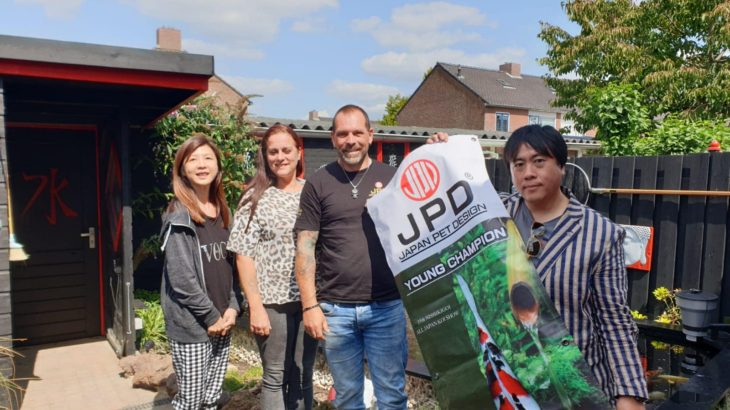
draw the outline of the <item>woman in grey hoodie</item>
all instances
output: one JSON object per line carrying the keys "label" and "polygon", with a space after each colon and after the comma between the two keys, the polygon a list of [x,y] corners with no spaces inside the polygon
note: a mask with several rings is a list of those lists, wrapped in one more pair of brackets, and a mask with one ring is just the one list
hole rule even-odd
{"label": "woman in grey hoodie", "polygon": [[171,403],[176,410],[216,409],[222,392],[222,384],[227,366],[230,343],[230,332],[240,309],[233,290],[233,263],[226,250],[231,216],[225,198],[222,183],[220,150],[205,136],[200,134],[190,138],[182,144],[175,156],[172,183],[175,196],[163,216],[162,247],[165,254],[161,290],[161,301],[173,358],[173,366],[177,377],[178,392]]}

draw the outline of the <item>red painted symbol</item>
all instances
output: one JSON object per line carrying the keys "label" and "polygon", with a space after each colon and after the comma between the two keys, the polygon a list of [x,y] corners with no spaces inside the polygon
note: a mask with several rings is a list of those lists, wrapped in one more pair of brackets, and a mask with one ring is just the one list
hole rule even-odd
{"label": "red painted symbol", "polygon": [[20,216],[24,216],[33,206],[48,185],[50,179],[49,195],[50,199],[50,215],[45,216],[50,225],[55,225],[57,222],[57,217],[56,206],[60,207],[63,215],[70,218],[78,216],[78,213],[69,207],[63,200],[60,194],[69,184],[68,180],[64,177],[57,185],[56,181],[58,173],[58,168],[50,168],[50,177],[45,175],[30,175],[22,174],[25,181],[39,180],[38,187],[23,210]]}
{"label": "red painted symbol", "polygon": [[107,215],[109,219],[109,225],[111,229],[112,241],[112,247],[115,252],[119,251],[122,229],[122,213],[121,198],[122,180],[120,162],[118,154],[114,144],[113,143],[110,147],[105,190],[106,197]]}
{"label": "red painted symbol", "polygon": [[409,165],[404,171],[401,177],[400,184],[403,193],[409,198],[416,201],[421,201],[426,199],[433,195],[438,188],[440,181],[440,175],[438,169],[434,163],[428,160],[417,160]]}

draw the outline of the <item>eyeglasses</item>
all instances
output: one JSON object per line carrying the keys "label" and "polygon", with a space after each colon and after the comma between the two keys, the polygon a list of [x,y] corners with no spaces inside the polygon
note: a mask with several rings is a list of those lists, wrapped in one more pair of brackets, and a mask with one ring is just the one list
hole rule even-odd
{"label": "eyeglasses", "polygon": [[531,229],[531,236],[529,237],[525,246],[527,255],[530,257],[537,257],[540,253],[542,245],[541,238],[546,234],[546,228],[542,223],[534,222]]}

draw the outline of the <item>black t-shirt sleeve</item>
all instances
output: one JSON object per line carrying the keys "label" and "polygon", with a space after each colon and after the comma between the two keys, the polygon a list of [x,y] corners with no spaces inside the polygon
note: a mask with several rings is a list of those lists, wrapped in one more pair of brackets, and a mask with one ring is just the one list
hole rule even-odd
{"label": "black t-shirt sleeve", "polygon": [[297,218],[294,227],[295,231],[320,231],[321,211],[321,204],[314,186],[312,182],[307,181],[302,191]]}

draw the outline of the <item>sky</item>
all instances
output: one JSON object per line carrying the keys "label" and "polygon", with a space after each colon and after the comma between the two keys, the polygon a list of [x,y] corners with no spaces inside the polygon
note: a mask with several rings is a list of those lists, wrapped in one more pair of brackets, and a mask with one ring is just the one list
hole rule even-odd
{"label": "sky", "polygon": [[0,0],[0,34],[149,49],[155,48],[157,27],[172,27],[182,31],[183,50],[192,53],[214,55],[217,74],[244,94],[257,94],[250,111],[252,115],[292,119],[306,119],[309,111],[316,110],[323,116],[330,116],[342,105],[352,103],[363,106],[375,121],[382,116],[388,95],[411,95],[421,82],[425,72],[439,62],[494,69],[504,62],[521,63],[523,74],[542,75],[548,71],[536,61],[546,53],[547,47],[537,36],[542,21],[571,30],[571,25],[560,6],[561,0],[461,1],[300,0]]}

